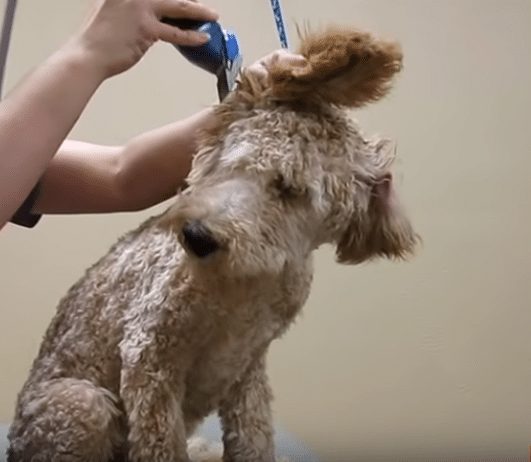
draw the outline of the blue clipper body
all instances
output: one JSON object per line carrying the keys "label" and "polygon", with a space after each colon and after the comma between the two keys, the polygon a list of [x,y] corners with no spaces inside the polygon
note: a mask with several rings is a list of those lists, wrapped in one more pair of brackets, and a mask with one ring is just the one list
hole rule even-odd
{"label": "blue clipper body", "polygon": [[242,63],[242,58],[237,37],[233,32],[224,30],[218,22],[202,22],[186,19],[180,19],[164,18],[162,22],[184,29],[192,29],[209,34],[211,38],[206,44],[199,46],[175,46],[188,61],[208,72],[214,74],[217,78],[217,88],[220,101],[224,99],[230,91],[234,89],[238,75],[240,71]]}

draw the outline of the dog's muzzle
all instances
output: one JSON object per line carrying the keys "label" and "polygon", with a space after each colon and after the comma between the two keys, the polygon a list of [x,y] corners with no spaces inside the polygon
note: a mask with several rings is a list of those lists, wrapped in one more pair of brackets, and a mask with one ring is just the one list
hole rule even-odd
{"label": "dog's muzzle", "polygon": [[185,224],[182,229],[183,241],[184,245],[199,258],[203,258],[213,253],[219,249],[219,244],[212,236],[207,228],[198,221],[194,221]]}

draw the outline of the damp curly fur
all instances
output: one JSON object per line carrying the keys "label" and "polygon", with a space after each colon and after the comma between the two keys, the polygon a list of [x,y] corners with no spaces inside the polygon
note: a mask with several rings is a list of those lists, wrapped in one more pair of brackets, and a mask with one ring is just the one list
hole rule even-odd
{"label": "damp curly fur", "polygon": [[[312,252],[324,245],[335,246],[338,263],[356,264],[377,258],[402,259],[412,256],[419,239],[395,192],[391,169],[397,149],[386,139],[366,138],[347,111],[379,100],[389,93],[394,76],[402,68],[402,56],[398,45],[346,27],[335,27],[301,37],[300,51],[307,59],[306,66],[294,68],[273,64],[267,81],[243,70],[238,89],[217,107],[217,124],[204,134],[185,187],[166,211],[124,235],[75,283],[61,300],[18,399],[9,437],[8,461],[101,462],[189,462],[187,446],[198,424],[215,411],[223,424],[223,462],[273,462],[275,453],[271,411],[272,392],[267,379],[266,358],[269,345],[286,332],[305,304],[312,284]],[[195,254],[181,232],[186,223],[200,223],[219,247],[204,259]]]}
{"label": "damp curly fur", "polygon": [[282,100],[313,99],[326,103],[354,108],[358,108],[377,101],[387,95],[391,89],[393,76],[402,69],[403,55],[399,43],[377,39],[369,33],[345,27],[333,25],[317,32],[308,30],[298,32],[302,42],[298,52],[307,58],[307,64],[302,67],[291,68],[287,66],[278,65],[273,68],[271,74],[273,85],[271,89],[274,96]]}

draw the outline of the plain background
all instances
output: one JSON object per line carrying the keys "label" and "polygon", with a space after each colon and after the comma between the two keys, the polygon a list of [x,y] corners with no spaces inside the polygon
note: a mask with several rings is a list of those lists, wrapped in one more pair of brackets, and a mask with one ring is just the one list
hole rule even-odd
{"label": "plain background", "polygon": [[[531,283],[530,276],[531,189],[529,179],[531,171],[531,1],[517,0],[283,0],[292,46],[296,46],[295,22],[318,26],[333,22],[355,25],[401,42],[405,55],[405,67],[390,98],[354,115],[366,129],[398,140],[400,191],[425,245],[411,263],[378,262],[358,267],[338,266],[329,247],[317,253],[315,285],[303,315],[287,336],[274,344],[270,357],[270,372],[276,396],[274,408],[277,421],[300,437],[327,461],[462,460],[526,460],[531,438]],[[167,206],[163,204],[141,213],[100,216],[45,217],[33,231],[9,226],[0,235],[0,421],[10,419],[14,401],[57,303],[72,283],[124,232]],[[93,98],[71,137],[101,143],[121,143],[143,131],[182,118],[216,101],[214,78],[189,64],[169,45],[159,44],[134,69],[107,82]],[[20,0],[11,46],[6,86],[7,90],[62,43],[78,25],[90,1],[86,0]],[[236,29],[242,43],[246,65],[279,46],[268,0],[210,0],[222,15],[222,25]]]}

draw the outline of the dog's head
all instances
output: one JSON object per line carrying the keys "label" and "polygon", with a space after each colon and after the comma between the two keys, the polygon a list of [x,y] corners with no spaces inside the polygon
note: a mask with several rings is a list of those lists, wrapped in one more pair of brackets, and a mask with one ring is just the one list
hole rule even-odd
{"label": "dog's head", "polygon": [[251,73],[243,71],[238,89],[217,109],[218,124],[206,134],[187,181],[188,187],[178,197],[168,216],[179,233],[184,249],[202,267],[211,265],[226,275],[278,274],[288,262],[302,262],[313,250],[326,243],[336,245],[338,262],[353,264],[379,257],[402,258],[413,252],[418,237],[399,203],[391,171],[395,150],[389,141],[365,139],[346,111],[383,98],[391,88],[392,78],[402,67],[402,53],[395,43],[375,39],[367,33],[337,28],[303,37],[300,52],[306,61],[292,66],[279,60],[271,62],[267,79],[261,80]]}

